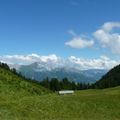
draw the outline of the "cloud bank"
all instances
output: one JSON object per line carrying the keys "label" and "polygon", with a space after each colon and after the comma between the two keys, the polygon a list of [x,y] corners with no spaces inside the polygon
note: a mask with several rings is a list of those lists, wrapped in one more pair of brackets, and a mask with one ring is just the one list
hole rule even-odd
{"label": "cloud bank", "polygon": [[8,55],[0,56],[0,60],[1,62],[5,62],[11,64],[30,64],[36,62],[41,62],[39,61],[46,62],[51,61],[55,62],[58,61],[58,57],[55,55],[54,54],[46,56],[41,56],[37,54],[32,53],[34,54],[24,55]]}
{"label": "cloud bank", "polygon": [[105,56],[100,56],[99,58],[95,59],[88,59],[80,58],[73,56],[71,56],[65,59],[66,58],[62,58],[58,56],[57,56],[54,54],[46,56],[42,56],[37,54],[32,54],[28,55],[10,55],[0,56],[0,61],[10,64],[30,64],[36,62],[42,63],[43,64],[50,65],[54,68],[55,67],[66,67],[67,65],[67,69],[69,66],[69,68],[73,68],[81,70],[86,69],[110,69],[115,66],[119,64],[120,64],[120,61],[118,60],[113,60]]}

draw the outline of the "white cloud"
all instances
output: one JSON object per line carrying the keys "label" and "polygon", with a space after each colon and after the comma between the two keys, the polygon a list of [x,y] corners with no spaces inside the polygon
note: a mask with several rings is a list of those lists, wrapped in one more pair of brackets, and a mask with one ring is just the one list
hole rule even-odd
{"label": "white cloud", "polygon": [[103,29],[109,32],[110,31],[114,28],[116,27],[119,28],[120,26],[120,22],[108,22],[104,23],[104,25],[102,26],[102,30]]}
{"label": "white cloud", "polygon": [[10,55],[0,56],[0,61],[5,62],[9,64],[30,64],[35,62],[39,62],[43,67],[47,67],[47,70],[49,66],[51,70],[52,69],[60,67],[63,67],[72,69],[74,69],[72,68],[81,70],[86,69],[109,69],[119,64],[120,64],[120,61],[118,60],[113,60],[109,58],[106,56],[101,56],[100,58],[94,59],[88,59],[80,58],[73,56],[71,56],[65,59],[57,56],[54,54],[46,56],[42,56],[35,54],[32,54],[28,55]]}
{"label": "white cloud", "polygon": [[76,64],[78,68],[87,69],[110,69],[115,66],[119,64],[120,64],[120,61],[115,60],[111,60],[111,59],[105,56],[100,56],[100,58],[96,59],[88,59],[78,58],[74,56],[70,56],[72,57],[69,57],[69,59],[75,66]]}
{"label": "white cloud", "polygon": [[73,37],[73,39],[65,43],[65,45],[69,46],[73,48],[86,48],[94,46],[97,42],[95,41],[98,40],[99,42],[99,46],[102,46],[103,48],[107,48],[112,52],[110,53],[120,55],[120,22],[107,22],[103,24],[99,29],[94,32],[93,32],[92,36],[93,35],[92,39],[88,39],[88,37],[84,35],[78,36],[77,35],[73,30],[70,30],[69,32]]}
{"label": "white cloud", "polygon": [[79,37],[74,37],[73,39],[65,43],[65,45],[69,46],[73,48],[81,48],[92,47],[94,45],[94,41],[93,40],[89,40]]}
{"label": "white cloud", "polygon": [[120,22],[108,22],[106,23],[99,29],[95,32],[93,34],[96,39],[100,41],[101,45],[106,48],[109,48],[112,52],[112,53],[120,55],[120,31],[119,33],[115,33],[114,30],[114,28],[120,28]]}
{"label": "white cloud", "polygon": [[35,62],[41,61],[42,62],[46,62],[51,61],[56,62],[59,58],[55,55],[54,54],[46,56],[41,56],[37,54],[31,54],[29,55],[8,55],[0,56],[0,61],[3,61],[10,64],[29,64]]}
{"label": "white cloud", "polygon": [[45,62],[52,61],[57,62],[59,58],[54,54],[47,56],[42,56],[40,57],[41,61]]}

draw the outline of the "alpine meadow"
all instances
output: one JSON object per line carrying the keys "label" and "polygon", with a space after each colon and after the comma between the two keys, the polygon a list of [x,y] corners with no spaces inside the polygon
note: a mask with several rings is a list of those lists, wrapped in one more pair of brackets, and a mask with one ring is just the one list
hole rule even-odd
{"label": "alpine meadow", "polygon": [[51,0],[1,0],[0,3],[0,120],[120,120],[120,17],[119,13],[120,9],[120,0]]}

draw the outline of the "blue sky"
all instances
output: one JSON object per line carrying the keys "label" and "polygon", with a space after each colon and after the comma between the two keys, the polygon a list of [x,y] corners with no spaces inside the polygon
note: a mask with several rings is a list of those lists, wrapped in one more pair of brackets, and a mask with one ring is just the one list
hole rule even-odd
{"label": "blue sky", "polygon": [[[20,54],[25,55],[33,53],[44,55],[55,54],[62,57],[67,57],[73,55],[77,57],[81,57],[90,59],[97,58],[103,55],[113,58],[117,59],[120,54],[118,49],[120,48],[120,21],[120,0],[1,0],[0,3],[0,55],[9,55]],[[104,34],[110,36],[110,40],[109,43],[106,43],[103,33],[99,34],[99,30],[107,31],[105,29],[109,27],[109,25],[113,27]],[[76,43],[73,42],[77,42],[80,46],[76,47]],[[114,47],[115,44],[117,44],[117,48]],[[113,33],[118,35],[115,36],[114,37]],[[117,39],[114,43],[113,41]]]}

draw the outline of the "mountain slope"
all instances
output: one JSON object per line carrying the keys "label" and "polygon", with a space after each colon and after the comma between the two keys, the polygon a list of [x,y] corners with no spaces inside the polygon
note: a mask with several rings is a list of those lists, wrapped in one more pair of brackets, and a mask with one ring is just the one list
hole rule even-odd
{"label": "mountain slope", "polygon": [[36,80],[40,81],[47,77],[51,78],[56,77],[59,79],[64,79],[62,78],[66,77],[70,80],[72,80],[76,82],[91,83],[92,83],[101,78],[101,76],[105,74],[108,71],[106,70],[97,69],[81,70],[77,69],[73,67],[68,66],[64,66],[60,67],[59,66],[55,67],[51,67],[55,65],[48,65],[50,64],[45,65],[41,63],[36,63],[38,62],[28,65],[23,65],[19,67],[18,71],[22,73],[22,74],[28,78],[36,79]]}
{"label": "mountain slope", "polygon": [[19,93],[24,95],[27,94],[32,95],[30,94],[35,94],[42,95],[40,94],[48,93],[49,91],[41,86],[37,83],[32,81],[27,80],[21,76],[17,74],[14,73],[16,72],[12,72],[8,67],[7,69],[2,66],[0,66],[0,93],[5,94],[15,94],[13,93],[17,94]]}
{"label": "mountain slope", "polygon": [[120,85],[120,65],[117,66],[112,69],[106,74],[98,81],[95,83],[95,86],[99,88],[106,88],[118,86]]}

